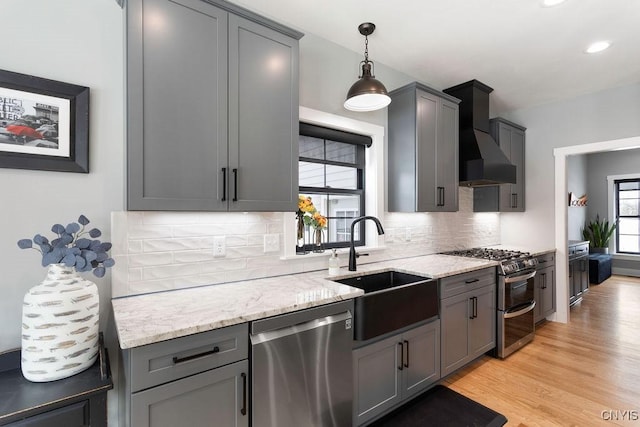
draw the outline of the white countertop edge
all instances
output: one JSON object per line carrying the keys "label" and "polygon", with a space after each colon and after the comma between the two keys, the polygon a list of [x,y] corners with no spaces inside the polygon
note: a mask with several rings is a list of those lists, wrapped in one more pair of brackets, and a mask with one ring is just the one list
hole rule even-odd
{"label": "white countertop edge", "polygon": [[[358,265],[358,271],[352,272],[342,266],[339,276],[329,277],[326,270],[222,284],[166,291],[112,299],[113,314],[121,349],[128,349],[171,339],[322,305],[352,299],[365,294],[363,290],[334,282],[339,279],[392,270],[437,279],[499,265],[497,261],[486,260],[439,254],[422,256],[397,259]],[[540,253],[554,252],[554,248]],[[295,302],[293,302],[291,293],[295,293]]]}
{"label": "white countertop edge", "polygon": [[139,338],[122,338],[118,328],[118,336],[121,349],[129,349],[194,334],[209,331],[250,321],[257,320],[269,317],[332,303],[353,299],[365,293],[358,288],[357,292],[337,296],[323,300],[312,301],[291,306],[284,306],[280,308],[234,317],[207,323],[201,323],[188,326]]}

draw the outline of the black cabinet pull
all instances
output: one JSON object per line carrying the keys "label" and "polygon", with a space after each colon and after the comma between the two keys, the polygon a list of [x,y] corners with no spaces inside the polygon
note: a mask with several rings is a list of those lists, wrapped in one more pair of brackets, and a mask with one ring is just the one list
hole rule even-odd
{"label": "black cabinet pull", "polygon": [[437,187],[437,206],[444,206],[445,204],[445,187]]}
{"label": "black cabinet pull", "polygon": [[213,354],[217,353],[220,351],[219,347],[215,346],[214,345],[213,349],[202,353],[195,354],[193,355],[180,358],[174,356],[172,360],[174,364],[177,364],[192,360]]}
{"label": "black cabinet pull", "polygon": [[232,171],[234,175],[234,196],[232,200],[234,202],[236,202],[238,199],[238,195],[237,197],[238,191],[238,170],[237,168],[233,168]]}
{"label": "black cabinet pull", "polygon": [[546,283],[546,273],[543,273],[542,276],[542,280],[543,284],[541,288],[541,289],[545,289],[547,288]]}
{"label": "black cabinet pull", "polygon": [[403,343],[401,342],[397,344],[400,346],[401,355],[400,356],[400,363],[398,367],[398,370],[402,371],[403,369],[404,351]]}
{"label": "black cabinet pull", "polygon": [[241,373],[242,382],[243,390],[242,403],[242,407],[240,411],[243,416],[247,414],[247,406],[246,408],[247,400],[247,376],[245,373]]}
{"label": "black cabinet pull", "polygon": [[477,318],[477,297],[470,297],[469,300],[471,304],[471,314],[469,317],[469,319],[473,319]]}
{"label": "black cabinet pull", "polygon": [[512,208],[517,208],[518,204],[517,195],[518,197],[517,193],[512,193]]}
{"label": "black cabinet pull", "polygon": [[222,184],[223,188],[223,193],[221,201],[226,201],[226,190],[227,184],[226,182],[227,168],[225,167],[222,168],[223,182]]}
{"label": "black cabinet pull", "polygon": [[409,368],[409,342],[406,340],[404,340],[404,344],[406,345],[406,361],[404,365],[405,368]]}
{"label": "black cabinet pull", "polygon": [[474,279],[469,279],[465,281],[466,284],[475,283],[473,282],[477,282],[480,280],[477,278],[472,278]]}

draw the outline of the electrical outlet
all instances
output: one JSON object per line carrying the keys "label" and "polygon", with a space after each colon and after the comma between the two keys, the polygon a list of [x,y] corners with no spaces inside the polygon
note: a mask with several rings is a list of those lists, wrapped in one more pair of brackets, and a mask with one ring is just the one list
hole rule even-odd
{"label": "electrical outlet", "polygon": [[226,255],[226,241],[225,236],[218,236],[214,237],[214,247],[213,254],[215,258],[221,257],[225,257]]}
{"label": "electrical outlet", "polygon": [[411,241],[412,233],[411,234],[411,229],[408,227],[406,227],[405,232],[405,241]]}
{"label": "electrical outlet", "polygon": [[264,237],[264,250],[263,248],[264,253],[277,252],[280,250],[279,239],[279,235],[277,234],[265,234]]}

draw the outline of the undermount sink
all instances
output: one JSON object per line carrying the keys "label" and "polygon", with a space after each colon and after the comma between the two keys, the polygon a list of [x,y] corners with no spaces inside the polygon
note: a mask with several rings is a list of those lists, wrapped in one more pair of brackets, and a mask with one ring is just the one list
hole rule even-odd
{"label": "undermount sink", "polygon": [[355,298],[354,329],[354,339],[362,341],[390,332],[432,317],[438,316],[439,312],[437,280],[431,278],[391,270],[377,273],[364,274],[354,277],[334,280],[337,282],[364,290],[365,295]]}

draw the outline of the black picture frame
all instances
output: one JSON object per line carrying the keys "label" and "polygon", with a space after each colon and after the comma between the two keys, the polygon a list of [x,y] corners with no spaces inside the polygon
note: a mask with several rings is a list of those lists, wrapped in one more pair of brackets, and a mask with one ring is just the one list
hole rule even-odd
{"label": "black picture frame", "polygon": [[0,167],[7,168],[85,173],[89,173],[89,88],[81,86],[8,71],[0,69]]}

